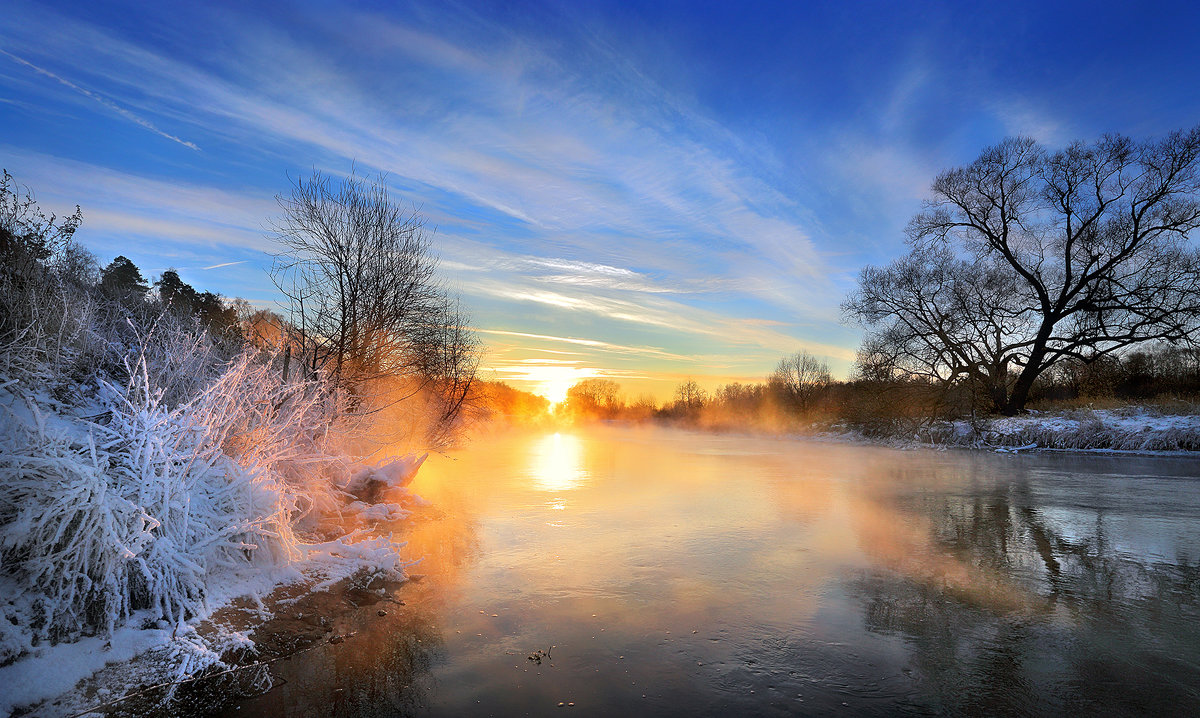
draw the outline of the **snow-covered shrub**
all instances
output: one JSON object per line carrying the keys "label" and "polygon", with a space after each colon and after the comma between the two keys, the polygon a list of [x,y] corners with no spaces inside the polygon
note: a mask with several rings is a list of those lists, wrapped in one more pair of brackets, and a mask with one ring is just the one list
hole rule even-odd
{"label": "snow-covered shrub", "polygon": [[[382,573],[398,579],[403,571],[396,544],[375,525],[402,518],[417,500],[400,485],[367,500],[346,490],[352,478],[369,474],[356,456],[378,450],[381,442],[364,437],[369,419],[361,395],[353,400],[318,371],[300,371],[287,380],[280,357],[247,341],[233,319],[218,327],[202,312],[173,311],[170,301],[139,290],[115,293],[99,280],[95,257],[69,242],[77,215],[46,243],[55,219],[23,211],[36,206],[9,191],[7,174],[0,183],[0,231],[35,218],[42,234],[17,233],[25,244],[8,242],[0,269],[0,667],[40,645],[109,633],[135,615],[145,625],[173,624],[174,642],[166,657],[176,678],[218,665],[238,643],[232,633],[198,636],[190,619],[206,615],[213,599],[231,599],[251,583],[261,590],[280,577],[299,577],[293,569],[263,574],[259,569],[302,565],[309,578],[332,582],[352,575],[371,584]],[[384,485],[398,484],[420,464],[378,468]],[[220,297],[205,294],[224,312]]]}
{"label": "snow-covered shrub", "polygon": [[49,272],[41,272],[31,276],[16,276],[0,271],[0,376],[50,387],[62,378],[74,376],[85,363],[97,364],[97,356],[105,351],[96,341],[95,328],[104,324],[104,309],[92,294],[85,288],[74,285]]}
{"label": "snow-covered shrub", "polygon": [[93,422],[49,416],[34,401],[6,413],[4,450],[0,457],[0,549],[6,572],[35,597],[34,635],[39,639],[60,640],[98,631],[109,632],[137,609],[148,608],[173,623],[203,612],[206,582],[217,569],[259,560],[260,553],[287,555],[288,496],[207,442],[207,429],[190,409],[167,410],[142,381],[126,387],[104,385],[100,395],[104,419]]}
{"label": "snow-covered shrub", "polygon": [[[307,518],[340,509],[350,497],[342,490],[359,466],[339,453],[334,428],[341,403],[337,393],[318,380],[284,383],[269,357],[249,351],[236,358],[190,402],[169,406],[145,356],[128,365],[125,385],[102,381],[95,402],[82,417],[50,411],[44,398],[19,393],[11,381],[6,389],[0,425],[0,548],[4,573],[37,610],[30,627],[36,640],[58,641],[93,632],[109,632],[139,608],[174,623],[206,612],[207,587],[220,572],[250,565],[277,566],[322,553],[335,563],[350,555],[360,561],[367,552],[378,570],[397,570],[399,561],[390,540],[352,547],[361,535],[342,536],[308,545],[295,533]],[[400,482],[403,471],[385,468],[380,475]],[[390,509],[372,519],[398,518]]]}

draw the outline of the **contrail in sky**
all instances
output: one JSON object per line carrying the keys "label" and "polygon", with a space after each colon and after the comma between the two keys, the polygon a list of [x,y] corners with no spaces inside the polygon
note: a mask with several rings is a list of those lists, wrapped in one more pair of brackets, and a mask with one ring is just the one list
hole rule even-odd
{"label": "contrail in sky", "polygon": [[208,270],[230,266],[241,264],[246,262],[249,260],[241,260],[239,261],[227,262],[204,267],[200,268],[203,270]]}
{"label": "contrail in sky", "polygon": [[149,121],[122,107],[107,98],[78,85],[58,75],[7,51],[0,49],[0,53],[29,68],[40,74],[53,79],[66,86],[92,99],[129,120],[157,134],[199,152],[200,148],[196,144],[161,130]]}

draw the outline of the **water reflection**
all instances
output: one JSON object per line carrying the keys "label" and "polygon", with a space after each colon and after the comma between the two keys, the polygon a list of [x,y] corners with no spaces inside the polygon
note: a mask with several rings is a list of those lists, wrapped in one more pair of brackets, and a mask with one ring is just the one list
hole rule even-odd
{"label": "water reflection", "polygon": [[239,701],[226,715],[280,716],[351,716],[372,717],[421,715],[429,709],[429,696],[433,688],[431,669],[443,657],[444,641],[433,613],[421,608],[401,611],[390,605],[386,617],[381,617],[373,610],[361,612],[348,625],[350,635],[342,643],[299,655],[294,659],[273,665],[272,672],[276,688],[266,695]]}
{"label": "water reflection", "polygon": [[[552,714],[560,702],[576,702],[574,714],[743,715],[843,712],[885,714],[934,712],[1045,715],[1074,712],[1124,714],[1175,712],[1200,700],[1200,496],[1196,461],[900,452],[880,448],[698,435],[679,432],[610,430],[581,435],[515,435],[488,440],[450,457],[429,460],[413,487],[435,505],[408,525],[408,549],[427,578],[406,588],[407,614],[377,621],[366,615],[354,656],[316,658],[280,691],[255,702],[279,715],[335,712],[345,715]],[[360,690],[361,702],[337,697],[331,687]],[[552,646],[552,659],[536,664],[526,656]]]}
{"label": "water reflection", "polygon": [[529,471],[534,487],[538,490],[548,492],[562,492],[574,490],[588,480],[588,474],[583,465],[582,458],[582,441],[577,435],[556,433],[545,436],[536,442],[530,452],[530,467]]}
{"label": "water reflection", "polygon": [[[950,585],[915,579],[898,580],[882,566],[861,576],[856,587],[865,605],[867,630],[902,636],[913,646],[919,680],[936,685],[941,707],[958,712],[1152,714],[1176,713],[1197,705],[1200,647],[1195,620],[1200,614],[1200,573],[1188,554],[1196,549],[1195,532],[1168,515],[1145,516],[1138,524],[1139,537],[1123,536],[1129,514],[1145,510],[1144,500],[1173,486],[1188,515],[1195,516],[1195,485],[1160,476],[1140,476],[1141,485],[1115,505],[1092,501],[1096,487],[1084,486],[1080,480],[1097,480],[1077,466],[1056,476],[1043,465],[953,501],[926,497],[905,503],[930,524],[931,550],[997,576],[1022,593],[1020,602],[996,602],[996,591],[963,592]],[[1175,545],[1174,562],[1153,553],[1112,550],[1114,543],[1128,548],[1138,544]],[[1112,463],[1087,461],[1097,468],[1111,468]],[[1030,477],[1052,478],[1044,487]]]}

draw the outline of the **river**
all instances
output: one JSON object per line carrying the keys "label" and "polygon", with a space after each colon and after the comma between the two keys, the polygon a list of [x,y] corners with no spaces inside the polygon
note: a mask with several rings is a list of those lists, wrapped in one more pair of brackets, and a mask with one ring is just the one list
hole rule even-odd
{"label": "river", "polygon": [[346,716],[585,715],[1178,715],[1200,707],[1200,460],[1055,454],[1005,455],[963,451],[905,451],[861,445],[692,433],[663,429],[605,429],[496,435],[428,461],[412,488],[433,503],[406,522],[408,556],[422,559],[384,617],[365,609],[353,619],[354,636],[274,665],[278,686],[262,696],[228,702],[226,715]]}

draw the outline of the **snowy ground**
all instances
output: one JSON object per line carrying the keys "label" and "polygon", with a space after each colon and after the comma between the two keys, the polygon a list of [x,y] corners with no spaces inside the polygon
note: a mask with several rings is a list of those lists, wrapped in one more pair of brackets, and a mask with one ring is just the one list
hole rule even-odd
{"label": "snowy ground", "polygon": [[[292,464],[238,464],[222,451],[222,442],[201,431],[217,422],[200,423],[184,412],[159,409],[148,396],[147,406],[109,409],[102,425],[83,412],[62,410],[45,397],[23,402],[0,386],[0,545],[5,561],[0,577],[0,717],[31,711],[36,715],[70,715],[78,711],[45,705],[100,669],[151,652],[162,675],[130,677],[134,683],[172,681],[226,666],[226,660],[254,650],[244,632],[200,626],[215,611],[244,595],[259,603],[280,585],[301,583],[317,591],[352,577],[364,576],[403,580],[405,568],[388,528],[425,502],[406,489],[425,457],[409,454],[373,467],[313,451],[294,452]],[[327,468],[316,486],[297,483],[295,467],[316,464]],[[327,506],[304,511],[306,526],[293,518],[322,499]],[[140,590],[140,607],[129,597]],[[113,698],[125,687],[113,686]]]}
{"label": "snowy ground", "polygon": [[353,576],[403,581],[405,567],[388,529],[424,502],[406,489],[425,457],[409,454],[368,467],[345,453],[334,419],[341,411],[340,395],[317,380],[284,382],[274,364],[251,352],[220,364],[220,371],[178,402],[166,402],[169,379],[181,373],[154,365],[143,355],[127,366],[127,382],[81,385],[73,401],[60,400],[33,377],[23,381],[0,379],[0,717],[31,710],[37,715],[53,715],[55,709],[39,703],[64,693],[100,668],[152,651],[164,674],[134,681],[170,682],[223,667],[254,649],[248,637],[238,631],[202,626],[208,616],[241,595],[260,600],[282,584],[301,582],[316,591]]}
{"label": "snowy ground", "polygon": [[[210,577],[206,613],[176,626],[153,620],[152,611],[140,611],[109,636],[86,637],[74,642],[36,646],[10,665],[0,667],[0,716],[8,716],[34,708],[33,713],[40,716],[71,715],[79,711],[80,699],[69,695],[78,684],[109,665],[126,663],[140,656],[153,655],[157,658],[145,662],[157,667],[161,675],[131,677],[131,685],[170,679],[203,671],[207,666],[218,667],[230,650],[252,647],[246,634],[206,623],[209,616],[242,597],[261,605],[274,590],[291,585],[307,586],[309,591],[318,591],[363,574],[375,575],[382,566],[393,579],[403,578],[402,565],[397,573],[397,547],[390,536],[375,536],[352,542],[341,541],[310,545],[304,559],[294,564],[270,569],[250,567]],[[111,686],[101,692],[109,699],[118,697],[127,686]],[[44,705],[48,701],[62,698],[58,706]],[[202,624],[207,629],[203,638],[196,631]]]}
{"label": "snowy ground", "polygon": [[952,428],[956,443],[1012,449],[1046,449],[1149,453],[1200,452],[1200,415],[1169,415],[1139,406],[1115,410],[1078,410],[1054,413],[1032,413],[1022,416],[991,419],[973,426],[968,422],[955,422]]}
{"label": "snowy ground", "polygon": [[1009,452],[1040,450],[1146,454],[1183,454],[1200,451],[1200,414],[1167,414],[1152,407],[1131,406],[1118,409],[1084,409],[1050,412],[1033,411],[1021,416],[935,422],[930,425],[901,430],[882,438],[865,438],[859,434],[834,432],[823,436],[833,439],[842,438],[907,446],[924,445],[971,448]]}
{"label": "snowy ground", "polygon": [[[145,686],[179,680],[181,661],[193,661],[192,674],[203,674],[206,664],[217,670],[235,654],[244,657],[234,665],[260,659],[253,644],[261,639],[250,628],[240,632],[214,619],[236,604],[249,605],[259,624],[272,618],[272,605],[287,605],[296,599],[279,599],[282,594],[308,595],[322,590],[362,582],[369,558],[323,555],[314,556],[304,563],[272,571],[249,571],[212,582],[224,587],[210,598],[210,613],[174,627],[155,622],[149,611],[141,612],[109,637],[95,636],[73,642],[39,646],[14,663],[0,668],[0,716],[31,714],[48,718],[73,716],[106,701],[118,699]],[[405,580],[401,575],[391,574],[390,586]]]}

